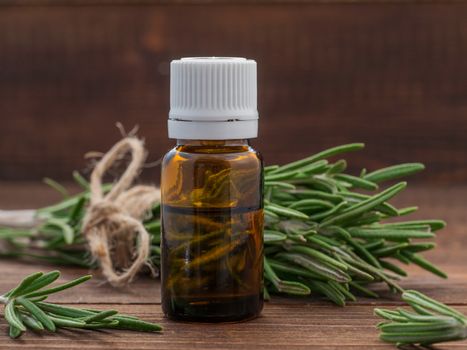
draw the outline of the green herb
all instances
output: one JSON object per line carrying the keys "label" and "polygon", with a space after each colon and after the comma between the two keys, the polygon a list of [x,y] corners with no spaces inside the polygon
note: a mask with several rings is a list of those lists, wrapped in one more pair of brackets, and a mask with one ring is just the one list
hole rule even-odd
{"label": "green herb", "polygon": [[[421,253],[436,247],[432,242],[417,242],[417,240],[435,238],[435,231],[442,229],[446,224],[440,220],[408,220],[395,222],[390,220],[416,211],[417,207],[396,208],[387,202],[406,188],[407,184],[402,182],[386,187],[385,182],[411,175],[425,168],[419,163],[400,164],[371,172],[362,171],[359,176],[345,173],[347,162],[341,159],[334,162],[327,158],[362,149],[364,145],[357,143],[331,148],[306,158],[282,166],[274,165],[265,168],[265,230],[264,234],[265,256],[265,276],[267,292],[295,295],[320,295],[339,305],[345,305],[346,301],[355,299],[355,294],[377,297],[370,288],[373,283],[385,283],[391,291],[402,292],[397,280],[408,273],[396,263],[415,264],[428,271],[444,278],[446,274],[422,257]],[[7,228],[0,228],[0,238],[8,248],[0,256],[40,260],[61,265],[97,267],[90,258],[81,231],[81,224],[89,198],[89,186],[85,179],[76,172],[72,175],[84,191],[78,195],[70,196],[55,182],[47,180],[48,184],[65,195],[64,200],[58,204],[38,210],[37,216],[41,223],[38,227],[28,230]],[[160,261],[160,228],[159,205],[156,205],[143,222],[151,237],[150,261],[158,268]],[[202,264],[229,252],[235,246],[226,246],[208,254],[195,263]],[[210,178],[212,188],[216,188],[228,181],[228,177],[215,175]],[[106,185],[107,191],[112,185]]]}
{"label": "green herb", "polygon": [[[387,188],[382,188],[385,182],[413,174],[424,169],[422,164],[412,163],[393,166],[368,173],[362,171],[360,176],[345,174],[346,163],[343,159],[333,163],[323,158],[361,149],[363,144],[349,144],[329,149],[304,159],[282,166],[271,166],[266,168],[265,197],[265,226],[266,284],[269,293],[302,294],[307,290],[301,287],[299,292],[287,288],[287,283],[299,283],[310,288],[310,294],[320,294],[339,305],[345,305],[347,300],[355,300],[355,294],[377,297],[367,286],[374,283],[386,283],[391,291],[398,292],[404,291],[397,283],[399,276],[407,276],[406,271],[394,262],[398,260],[407,263],[413,263],[441,277],[447,277],[442,271],[422,257],[418,253],[435,248],[433,243],[419,243],[415,240],[435,237],[435,231],[444,228],[445,222],[438,220],[423,220],[390,222],[389,219],[409,214],[417,208],[398,209],[386,202],[406,188],[407,184],[403,181]],[[379,187],[382,191],[371,194],[362,193],[358,190],[376,191]]]}
{"label": "green herb", "polygon": [[71,288],[90,279],[90,275],[84,276],[69,282],[54,287],[46,288],[61,276],[58,271],[44,273],[40,272],[34,273],[23,279],[19,285],[0,297],[0,303],[5,305],[4,316],[9,325],[9,335],[13,338],[17,338],[28,329],[35,331],[47,330],[53,332],[60,328],[103,329],[110,329],[131,330],[149,332],[156,332],[162,329],[159,325],[141,320],[135,317],[120,314],[115,310],[102,311],[67,307],[43,302],[50,295]]}
{"label": "green herb", "polygon": [[456,310],[446,305],[428,297],[421,293],[416,291],[405,291],[402,295],[402,299],[412,307],[412,311],[401,308],[395,310],[379,309],[375,309],[375,314],[387,320],[380,323],[377,326],[381,332],[380,336],[381,340],[388,342],[397,344],[398,346],[407,345],[418,345],[427,346],[435,343],[467,339],[467,317]]}

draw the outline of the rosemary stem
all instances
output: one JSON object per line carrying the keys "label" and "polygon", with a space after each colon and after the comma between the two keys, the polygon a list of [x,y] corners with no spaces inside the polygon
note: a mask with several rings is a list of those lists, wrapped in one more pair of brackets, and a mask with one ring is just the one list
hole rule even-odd
{"label": "rosemary stem", "polygon": [[31,210],[0,210],[0,226],[6,227],[21,228],[32,228],[37,226],[39,222],[36,216],[37,211],[32,209]]}

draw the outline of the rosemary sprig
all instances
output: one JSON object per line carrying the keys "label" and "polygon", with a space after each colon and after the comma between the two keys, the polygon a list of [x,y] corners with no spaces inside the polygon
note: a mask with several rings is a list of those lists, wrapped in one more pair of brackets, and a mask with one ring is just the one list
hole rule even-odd
{"label": "rosemary sprig", "polygon": [[402,308],[394,310],[382,309],[375,309],[374,314],[387,320],[376,325],[381,332],[380,339],[384,341],[397,344],[398,346],[407,345],[420,345],[425,346],[437,343],[467,339],[467,317],[458,311],[446,305],[428,297],[420,292],[410,290],[402,293],[402,299],[412,308],[412,312]]}
{"label": "rosemary sprig", "polygon": [[47,273],[37,272],[25,277],[17,287],[0,296],[0,304],[4,304],[4,316],[9,325],[9,335],[13,338],[19,337],[28,329],[35,331],[47,330],[53,332],[60,328],[101,329],[110,329],[131,330],[147,332],[156,332],[162,329],[158,324],[147,322],[135,317],[121,314],[114,310],[101,311],[69,307],[43,302],[50,295],[68,289],[89,280],[91,276],[87,275],[57,286],[51,287],[48,286],[60,277],[60,271],[52,271]]}
{"label": "rosemary sprig", "polygon": [[[391,218],[398,218],[416,211],[417,207],[397,208],[387,202],[406,188],[407,183],[401,182],[384,189],[384,183],[416,173],[424,169],[421,163],[411,163],[396,165],[370,172],[362,170],[359,176],[345,173],[347,162],[343,159],[332,162],[327,158],[362,149],[364,144],[354,143],[328,149],[311,156],[282,166],[274,165],[264,168],[265,191],[264,200],[265,225],[264,238],[266,264],[265,271],[267,292],[291,295],[322,295],[340,306],[354,299],[356,293],[374,297],[378,296],[368,287],[375,283],[385,283],[393,292],[403,292],[397,281],[408,273],[397,263],[415,264],[441,277],[446,277],[445,273],[422,257],[421,253],[434,248],[435,244],[431,242],[417,243],[418,239],[434,238],[435,232],[446,226],[442,220],[411,220],[392,222]],[[44,260],[55,264],[94,267],[81,234],[81,224],[89,198],[89,185],[83,177],[74,172],[74,178],[84,191],[78,195],[65,197],[63,202],[38,210],[39,226],[31,229],[0,228],[0,238],[7,246],[4,252],[0,249],[0,256]],[[143,223],[152,237],[150,261],[157,267],[160,262],[160,230],[159,205],[156,205]],[[48,180],[49,184],[64,193],[62,188]],[[214,177],[220,181],[225,181],[227,177]]]}

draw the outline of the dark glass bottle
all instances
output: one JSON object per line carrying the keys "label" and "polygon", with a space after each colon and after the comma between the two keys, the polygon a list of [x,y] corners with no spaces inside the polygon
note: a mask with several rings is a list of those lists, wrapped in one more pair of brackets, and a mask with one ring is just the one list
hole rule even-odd
{"label": "dark glass bottle", "polygon": [[253,318],[259,315],[263,304],[263,239],[262,160],[258,153],[251,148],[247,140],[178,140],[176,147],[167,153],[162,163],[162,262],[162,307],[165,314],[172,319],[192,321],[221,322],[236,321]]}

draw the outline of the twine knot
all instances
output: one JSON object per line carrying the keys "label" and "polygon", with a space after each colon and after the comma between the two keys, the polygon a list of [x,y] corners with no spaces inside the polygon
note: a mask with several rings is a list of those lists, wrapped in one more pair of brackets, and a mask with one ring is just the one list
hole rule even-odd
{"label": "twine knot", "polygon": [[[160,192],[156,187],[141,185],[130,187],[135,179],[139,174],[146,158],[143,142],[135,137],[126,137],[111,148],[98,163],[91,174],[90,189],[90,200],[83,223],[83,232],[89,245],[92,256],[98,260],[103,274],[112,285],[118,286],[129,283],[146,262],[149,255],[150,237],[142,222],[145,216],[160,199]],[[131,160],[126,170],[105,196],[102,186],[103,177],[108,169],[128,152],[131,152]]]}

